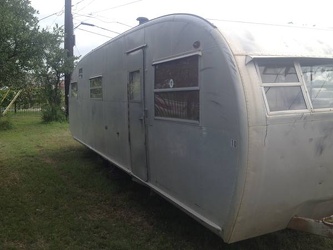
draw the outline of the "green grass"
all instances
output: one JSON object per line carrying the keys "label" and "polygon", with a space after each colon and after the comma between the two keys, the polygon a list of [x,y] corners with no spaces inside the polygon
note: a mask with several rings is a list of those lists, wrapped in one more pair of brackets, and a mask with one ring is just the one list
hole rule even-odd
{"label": "green grass", "polygon": [[333,249],[333,240],[288,230],[283,231],[228,245],[215,235],[159,196],[150,196],[150,190],[134,182],[125,174],[117,173],[95,154],[72,139],[66,123],[43,124],[39,113],[12,115],[11,120],[14,126],[11,130],[0,131],[0,249],[231,249],[235,250],[260,249]]}

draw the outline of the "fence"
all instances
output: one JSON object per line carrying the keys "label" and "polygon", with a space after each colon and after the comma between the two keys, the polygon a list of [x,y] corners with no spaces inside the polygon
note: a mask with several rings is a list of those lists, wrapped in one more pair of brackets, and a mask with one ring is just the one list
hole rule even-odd
{"label": "fence", "polygon": [[[29,108],[25,109],[21,108],[11,108],[7,111],[10,112],[14,113],[29,112],[40,112],[41,110],[41,108],[39,107],[35,107],[33,108]],[[2,113],[5,109],[6,108],[1,108],[0,110],[1,112],[0,111],[1,115]]]}

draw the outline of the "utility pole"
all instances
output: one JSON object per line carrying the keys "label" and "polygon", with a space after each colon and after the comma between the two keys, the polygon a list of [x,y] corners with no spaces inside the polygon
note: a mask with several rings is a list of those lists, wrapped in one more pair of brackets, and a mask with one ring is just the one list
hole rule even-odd
{"label": "utility pole", "polygon": [[[73,31],[73,27],[72,6],[72,0],[65,0],[65,34],[64,45],[64,49],[67,50],[67,56],[69,57],[73,57],[74,36]],[[65,76],[65,100],[66,116],[68,119],[69,111],[69,103],[68,99],[69,95],[69,89],[71,78],[71,73],[66,73]]]}

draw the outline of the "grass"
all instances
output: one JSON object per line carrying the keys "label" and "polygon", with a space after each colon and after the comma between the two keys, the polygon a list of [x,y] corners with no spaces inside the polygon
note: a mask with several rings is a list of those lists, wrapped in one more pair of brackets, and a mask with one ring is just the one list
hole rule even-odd
{"label": "grass", "polygon": [[15,128],[0,132],[0,249],[186,249],[230,249],[234,250],[261,249],[300,249],[304,250],[323,249],[333,249],[333,240],[288,230],[283,231],[228,245],[215,235],[159,196],[150,196],[150,190],[134,182],[126,175],[115,171],[95,154],[72,139],[66,123],[42,124],[39,113],[12,115],[11,119]]}

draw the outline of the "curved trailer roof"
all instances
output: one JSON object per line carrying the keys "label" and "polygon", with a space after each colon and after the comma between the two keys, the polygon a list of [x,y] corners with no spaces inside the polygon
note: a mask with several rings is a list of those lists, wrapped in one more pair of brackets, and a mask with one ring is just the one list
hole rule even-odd
{"label": "curved trailer roof", "polygon": [[[184,20],[184,17],[191,18],[201,19],[219,30],[227,42],[234,55],[244,55],[252,57],[290,57],[325,58],[333,58],[333,29],[302,26],[297,26],[292,24],[284,25],[257,23],[234,21],[212,19],[208,21],[205,19],[196,15],[179,13],[181,14],[171,14],[153,19],[145,23],[145,26],[156,22],[161,22],[172,19],[177,20]],[[139,25],[131,29],[116,37],[96,48],[93,51],[129,33],[142,27]]]}
{"label": "curved trailer roof", "polygon": [[256,57],[298,57],[329,58],[333,58],[333,30],[321,28],[309,27],[303,27],[292,25],[276,25],[253,23],[223,21],[213,20],[213,24],[217,26],[220,31],[227,41],[231,49],[235,55],[246,55]]}

